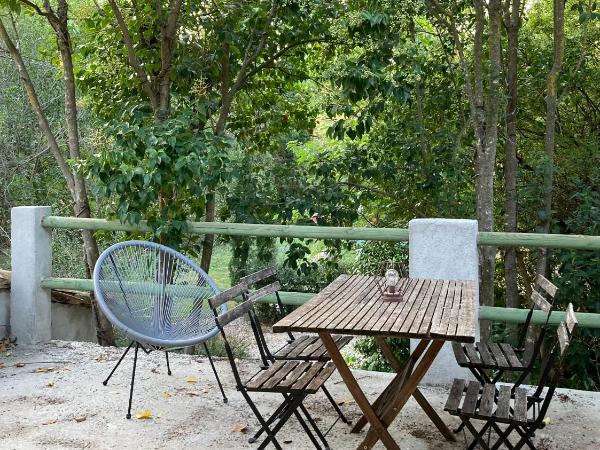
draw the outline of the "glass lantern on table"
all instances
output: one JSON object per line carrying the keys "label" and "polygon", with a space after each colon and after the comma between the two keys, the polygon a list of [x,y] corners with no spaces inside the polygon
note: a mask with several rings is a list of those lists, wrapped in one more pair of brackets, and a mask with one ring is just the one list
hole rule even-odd
{"label": "glass lantern on table", "polygon": [[405,264],[393,261],[386,261],[380,264],[379,273],[384,276],[377,277],[377,283],[383,300],[388,301],[404,301],[406,292],[408,285],[408,270]]}

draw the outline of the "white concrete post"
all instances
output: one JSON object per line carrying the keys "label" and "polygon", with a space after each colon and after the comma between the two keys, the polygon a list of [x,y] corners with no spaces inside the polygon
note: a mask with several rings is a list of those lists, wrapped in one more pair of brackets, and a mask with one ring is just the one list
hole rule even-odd
{"label": "white concrete post", "polygon": [[[476,304],[478,304],[479,266],[477,243],[478,224],[476,220],[450,219],[416,219],[409,222],[409,274],[411,278],[449,279],[456,280],[471,280],[475,282]],[[421,382],[422,384],[443,385],[450,384],[454,378],[474,379],[467,369],[460,368],[457,364],[450,344],[446,343],[436,358],[429,371]],[[416,346],[419,341],[411,340],[411,352]],[[477,334],[476,338],[479,339],[479,329],[477,325]]]}
{"label": "white concrete post", "polygon": [[50,290],[40,288],[40,283],[43,278],[51,275],[52,265],[51,233],[42,227],[41,222],[43,217],[51,214],[51,208],[42,206],[34,207],[25,206],[12,208],[11,213],[11,254],[12,268],[10,316],[11,332],[17,339],[17,343],[28,344],[44,342],[51,340],[51,297]]}

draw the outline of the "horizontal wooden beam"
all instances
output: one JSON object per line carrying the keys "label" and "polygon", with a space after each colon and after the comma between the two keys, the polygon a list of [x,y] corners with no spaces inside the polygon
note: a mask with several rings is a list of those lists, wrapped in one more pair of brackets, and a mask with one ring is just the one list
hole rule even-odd
{"label": "horizontal wooden beam", "polygon": [[[299,238],[355,240],[370,240],[404,242],[408,242],[408,230],[399,228],[336,227],[233,223],[205,222],[188,222],[188,234],[213,234],[247,236]],[[479,232],[478,237],[478,244],[500,247],[557,248],[584,250],[600,250],[600,236],[525,233]],[[150,227],[143,221],[136,225],[126,224],[116,221],[102,219],[47,216],[42,221],[43,225],[50,228],[81,229],[112,231],[151,232]]]}
{"label": "horizontal wooden beam", "polygon": [[[508,308],[500,307],[480,306],[479,311],[479,319],[511,323],[524,323],[529,309]],[[54,278],[44,278],[41,283],[42,287],[50,289],[57,289],[81,291],[93,291],[93,285],[92,280],[86,279]],[[281,292],[281,298],[284,304],[293,305],[302,305],[316,294],[311,293],[291,292]],[[580,327],[589,328],[600,328],[600,314],[592,313],[575,313]],[[565,311],[554,311],[551,316],[550,323],[556,325],[565,319]],[[544,314],[541,310],[534,312],[532,319],[534,324],[542,324],[545,320]],[[271,294],[260,299],[259,302],[266,303],[275,303],[275,296]]]}
{"label": "horizontal wooden beam", "polygon": [[[90,279],[85,279],[63,278],[49,277],[42,280],[41,285],[43,288],[52,289],[58,289],[76,291],[93,291],[93,281]],[[282,292],[282,299],[286,305],[302,305],[315,295],[311,293],[291,292]],[[276,298],[274,294],[270,294],[257,301],[260,303],[276,303]]]}
{"label": "horizontal wooden beam", "polygon": [[[397,241],[404,242],[408,241],[408,230],[396,228],[336,227],[305,226],[299,225],[282,225],[235,223],[203,222],[188,222],[188,234],[213,234],[247,236],[302,238],[327,239],[360,240]],[[139,225],[124,224],[118,221],[111,221],[103,219],[92,219],[54,216],[46,216],[42,222],[43,226],[51,228],[83,229],[92,230],[146,232],[152,231],[143,220]]]}

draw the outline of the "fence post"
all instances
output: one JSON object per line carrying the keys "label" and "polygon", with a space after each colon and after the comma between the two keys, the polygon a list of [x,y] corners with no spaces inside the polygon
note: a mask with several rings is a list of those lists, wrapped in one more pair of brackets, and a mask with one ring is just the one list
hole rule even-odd
{"label": "fence post", "polygon": [[[476,305],[479,304],[478,290],[479,286],[479,267],[477,243],[478,225],[476,220],[452,219],[416,219],[409,222],[409,271],[410,277],[415,278],[470,280],[475,282]],[[458,366],[455,360],[451,344],[445,343],[427,374],[422,380],[421,384],[446,385],[452,383],[454,378],[474,379],[469,371]],[[411,340],[411,352],[419,341]],[[478,326],[476,339],[480,338]]]}
{"label": "fence post", "polygon": [[42,218],[51,214],[51,208],[46,206],[24,206],[11,208],[11,262],[12,268],[10,316],[11,332],[20,344],[33,344],[49,341],[51,337],[51,294],[49,289],[42,288],[40,283],[43,278],[51,275],[52,265],[51,232],[42,227]]}

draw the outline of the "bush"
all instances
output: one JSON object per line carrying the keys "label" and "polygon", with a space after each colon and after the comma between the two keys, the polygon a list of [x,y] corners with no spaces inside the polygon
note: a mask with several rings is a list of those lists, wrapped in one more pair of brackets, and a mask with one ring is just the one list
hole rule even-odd
{"label": "bush", "polygon": [[[359,338],[354,345],[355,355],[347,358],[347,362],[354,368],[384,372],[396,372],[387,359],[382,353],[374,338]],[[407,362],[410,355],[410,348],[409,339],[387,339],[388,344],[399,361],[403,366]]]}

